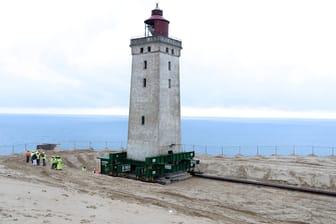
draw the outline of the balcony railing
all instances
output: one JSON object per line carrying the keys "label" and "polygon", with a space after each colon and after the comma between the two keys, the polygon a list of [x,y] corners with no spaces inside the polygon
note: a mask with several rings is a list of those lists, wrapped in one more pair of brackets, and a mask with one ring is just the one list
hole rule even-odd
{"label": "balcony railing", "polygon": [[145,36],[147,37],[142,37],[132,38],[130,44],[130,46],[138,45],[142,45],[151,42],[160,42],[172,45],[176,47],[182,48],[182,42],[179,40],[167,37],[161,36]]}

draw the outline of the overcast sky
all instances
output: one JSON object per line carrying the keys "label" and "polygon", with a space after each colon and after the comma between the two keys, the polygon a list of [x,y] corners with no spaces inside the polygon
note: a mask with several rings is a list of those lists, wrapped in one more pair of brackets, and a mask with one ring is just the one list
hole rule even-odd
{"label": "overcast sky", "polygon": [[[180,61],[182,115],[220,116],[233,116],[336,117],[336,1],[278,0],[238,0],[232,1],[214,0],[202,1],[160,0],[159,6],[163,11],[164,17],[170,21],[170,35],[182,40],[183,49]],[[0,0],[0,112],[79,113],[128,114],[131,63],[130,38],[144,35],[144,21],[149,17],[157,1],[149,0],[96,1],[74,0],[12,0],[8,1]]]}

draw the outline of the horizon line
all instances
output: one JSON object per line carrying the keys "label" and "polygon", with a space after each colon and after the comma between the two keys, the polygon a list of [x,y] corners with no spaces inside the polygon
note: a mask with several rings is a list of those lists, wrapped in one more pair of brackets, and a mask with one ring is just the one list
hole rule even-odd
{"label": "horizon line", "polygon": [[[181,107],[181,117],[190,118],[249,118],[290,119],[336,119],[336,112],[328,111],[300,111],[278,110],[267,108],[203,108]],[[128,116],[128,108],[122,108],[118,107],[114,108],[0,108],[0,114],[27,115],[99,115],[122,116]]]}

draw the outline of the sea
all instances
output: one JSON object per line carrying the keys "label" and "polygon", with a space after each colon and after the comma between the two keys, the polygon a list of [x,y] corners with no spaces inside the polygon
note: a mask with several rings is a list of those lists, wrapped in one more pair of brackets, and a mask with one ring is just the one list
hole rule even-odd
{"label": "sea", "polygon": [[[272,155],[295,155],[304,156],[308,155],[327,156],[333,156],[336,148],[336,120],[318,119],[277,119],[245,118],[205,118],[183,117],[181,121],[181,129],[182,143],[180,147],[184,151],[194,151],[198,154],[220,155],[229,156],[244,155],[248,156],[257,155],[265,156]],[[92,148],[98,150],[109,149],[116,150],[122,148],[127,149],[128,116],[86,115],[24,115],[0,114],[0,154],[5,155],[23,152],[27,149],[36,149],[36,145],[45,143],[58,144],[59,148],[67,150]]]}

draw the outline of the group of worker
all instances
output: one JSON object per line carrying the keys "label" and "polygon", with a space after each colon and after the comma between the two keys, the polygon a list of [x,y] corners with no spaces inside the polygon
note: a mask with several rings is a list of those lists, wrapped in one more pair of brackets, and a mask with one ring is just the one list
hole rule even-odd
{"label": "group of worker", "polygon": [[59,156],[52,156],[50,161],[51,163],[51,169],[62,170],[63,164],[62,166],[63,161],[61,157]]}
{"label": "group of worker", "polygon": [[[45,166],[46,166],[46,160],[47,160],[45,152],[38,149],[38,150],[30,152],[30,150],[26,150],[25,154],[26,158],[26,163],[29,163],[30,159],[33,165],[34,166],[39,166],[40,164],[41,158],[42,160],[42,165]],[[59,156],[52,156],[50,160],[51,165],[51,169],[62,170],[63,165],[62,164],[63,162],[61,157]]]}
{"label": "group of worker", "polygon": [[30,152],[28,149],[25,153],[26,157],[26,161],[28,164],[31,158],[31,161],[34,167],[35,166],[39,166],[40,164],[41,158],[42,160],[42,165],[45,166],[46,166],[46,153],[43,151],[38,150]]}

